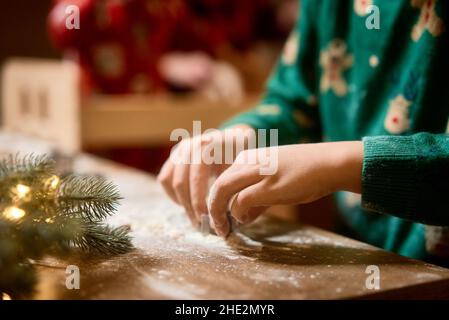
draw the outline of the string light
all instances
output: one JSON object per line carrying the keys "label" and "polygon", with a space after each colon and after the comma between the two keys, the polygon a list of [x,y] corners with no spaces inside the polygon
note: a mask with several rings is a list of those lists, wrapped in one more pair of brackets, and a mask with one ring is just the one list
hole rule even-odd
{"label": "string light", "polygon": [[15,199],[16,200],[18,201],[23,200],[29,200],[31,188],[28,186],[22,184],[18,184],[12,189]]}
{"label": "string light", "polygon": [[3,212],[3,216],[7,219],[10,220],[15,221],[19,220],[25,216],[26,212],[23,210],[14,206],[9,206],[11,207],[7,207]]}
{"label": "string light", "polygon": [[3,293],[2,295],[2,299],[0,300],[12,300],[11,296],[8,294],[7,293]]}
{"label": "string light", "polygon": [[27,186],[22,184],[18,184],[16,187],[17,191],[19,196],[23,197],[27,195],[30,191],[30,187]]}
{"label": "string light", "polygon": [[54,175],[52,176],[46,180],[45,185],[50,191],[55,191],[58,187],[60,183],[60,178],[58,176]]}
{"label": "string light", "polygon": [[50,224],[54,223],[54,220],[53,219],[49,217],[50,218],[46,218],[45,221],[45,222]]}

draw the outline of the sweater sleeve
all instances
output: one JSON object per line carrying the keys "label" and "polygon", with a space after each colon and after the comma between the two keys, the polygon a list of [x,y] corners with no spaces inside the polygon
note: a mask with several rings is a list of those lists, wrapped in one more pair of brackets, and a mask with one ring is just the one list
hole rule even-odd
{"label": "sweater sleeve", "polygon": [[445,197],[449,197],[449,135],[441,134],[418,133],[410,136],[381,136],[364,138],[364,158],[362,180],[362,206],[366,209],[381,213],[393,215],[416,222],[433,225],[449,226],[449,200]]}
{"label": "sweater sleeve", "polygon": [[315,77],[317,66],[316,36],[315,13],[315,0],[302,0],[300,10],[300,16],[285,45],[283,52],[267,85],[267,91],[259,105],[247,112],[241,114],[226,122],[222,127],[227,127],[238,124],[246,124],[256,129],[278,129],[279,144],[286,144],[297,143],[301,140],[308,141],[319,141],[321,134],[318,109],[314,93],[316,84]]}

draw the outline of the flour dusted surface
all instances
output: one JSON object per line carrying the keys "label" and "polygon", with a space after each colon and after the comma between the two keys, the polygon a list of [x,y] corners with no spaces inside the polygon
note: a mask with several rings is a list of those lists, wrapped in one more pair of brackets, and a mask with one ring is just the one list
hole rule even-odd
{"label": "flour dusted surface", "polygon": [[[291,224],[270,218],[264,218],[232,235],[226,240],[213,235],[204,236],[198,231],[192,228],[182,209],[169,201],[153,178],[134,170],[99,162],[88,157],[83,157],[75,162],[75,171],[102,174],[117,184],[124,198],[118,212],[109,222],[113,224],[130,226],[137,251],[89,267],[84,283],[95,283],[99,274],[105,274],[115,280],[102,283],[103,289],[94,297],[101,298],[104,291],[117,298],[222,299],[299,299],[342,298],[366,293],[366,265],[380,265],[382,271],[383,287],[408,285],[425,281],[431,277],[436,279],[443,271],[429,269],[425,273],[417,266],[402,267],[398,257],[370,246],[314,228]],[[122,283],[133,290],[124,290]]]}

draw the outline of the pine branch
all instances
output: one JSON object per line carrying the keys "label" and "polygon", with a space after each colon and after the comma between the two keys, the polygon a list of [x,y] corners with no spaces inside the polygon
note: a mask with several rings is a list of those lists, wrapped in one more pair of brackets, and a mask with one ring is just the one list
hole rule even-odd
{"label": "pine branch", "polygon": [[130,251],[133,247],[129,233],[129,228],[125,226],[115,227],[111,227],[107,225],[99,223],[89,223],[86,227],[81,236],[73,240],[72,242],[75,247],[78,247],[86,253],[89,253],[105,255],[111,255],[122,254]]}
{"label": "pine branch", "polygon": [[59,255],[72,252],[75,247],[86,253],[110,256],[128,252],[133,248],[128,227],[110,227],[101,221],[115,213],[121,197],[116,186],[102,178],[89,176],[69,176],[62,179],[55,175],[55,163],[46,156],[37,156],[31,155],[22,157],[16,155],[0,161],[0,294],[4,292],[20,297],[33,286],[36,281],[35,269],[28,259],[38,259],[47,254]]}
{"label": "pine branch", "polygon": [[61,211],[67,214],[80,215],[93,222],[97,222],[102,220],[113,214],[116,210],[119,202],[122,198],[119,194],[117,187],[113,184],[100,177],[84,176],[69,176],[63,180],[57,200],[60,206]]}
{"label": "pine branch", "polygon": [[49,175],[54,174],[55,162],[45,155],[36,155],[32,154],[21,157],[19,153],[15,155],[9,155],[7,158],[0,160],[0,179],[5,178],[10,178],[17,175],[22,175],[33,178],[37,176],[44,175]]}

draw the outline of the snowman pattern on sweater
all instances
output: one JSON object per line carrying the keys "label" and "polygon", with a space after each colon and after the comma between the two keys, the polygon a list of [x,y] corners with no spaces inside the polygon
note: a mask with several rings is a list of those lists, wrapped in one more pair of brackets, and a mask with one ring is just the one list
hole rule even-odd
{"label": "snowman pattern on sweater", "polygon": [[392,99],[389,103],[389,108],[384,122],[384,126],[387,131],[392,134],[399,134],[403,133],[408,130],[410,126],[409,113],[409,107],[411,106],[412,102],[408,100],[401,94]]}
{"label": "snowman pattern on sweater", "polygon": [[[406,82],[404,87],[399,91],[401,92],[397,94],[389,101],[387,114],[384,121],[384,129],[388,132],[395,135],[407,132],[410,128],[410,109],[414,102],[418,94],[422,79],[420,74],[415,71],[411,71]],[[393,75],[393,87],[398,80],[397,75]]]}
{"label": "snowman pattern on sweater", "polygon": [[331,90],[338,96],[341,97],[346,95],[348,91],[348,86],[343,76],[343,72],[351,67],[353,63],[353,56],[347,52],[347,46],[344,40],[336,39],[331,41],[327,48],[321,51],[320,58],[320,64],[323,70],[320,83],[320,91],[324,93]]}
{"label": "snowman pattern on sweater", "polygon": [[438,0],[411,0],[412,6],[415,8],[419,8],[421,11],[419,18],[417,22],[412,29],[411,38],[416,42],[418,41],[426,30],[433,36],[436,37],[440,35],[445,31],[445,27],[444,22],[437,14],[435,8]]}
{"label": "snowman pattern on sweater", "polygon": [[371,0],[354,0],[354,10],[358,16],[363,16],[367,15],[367,8],[371,6],[373,3],[373,1]]}

